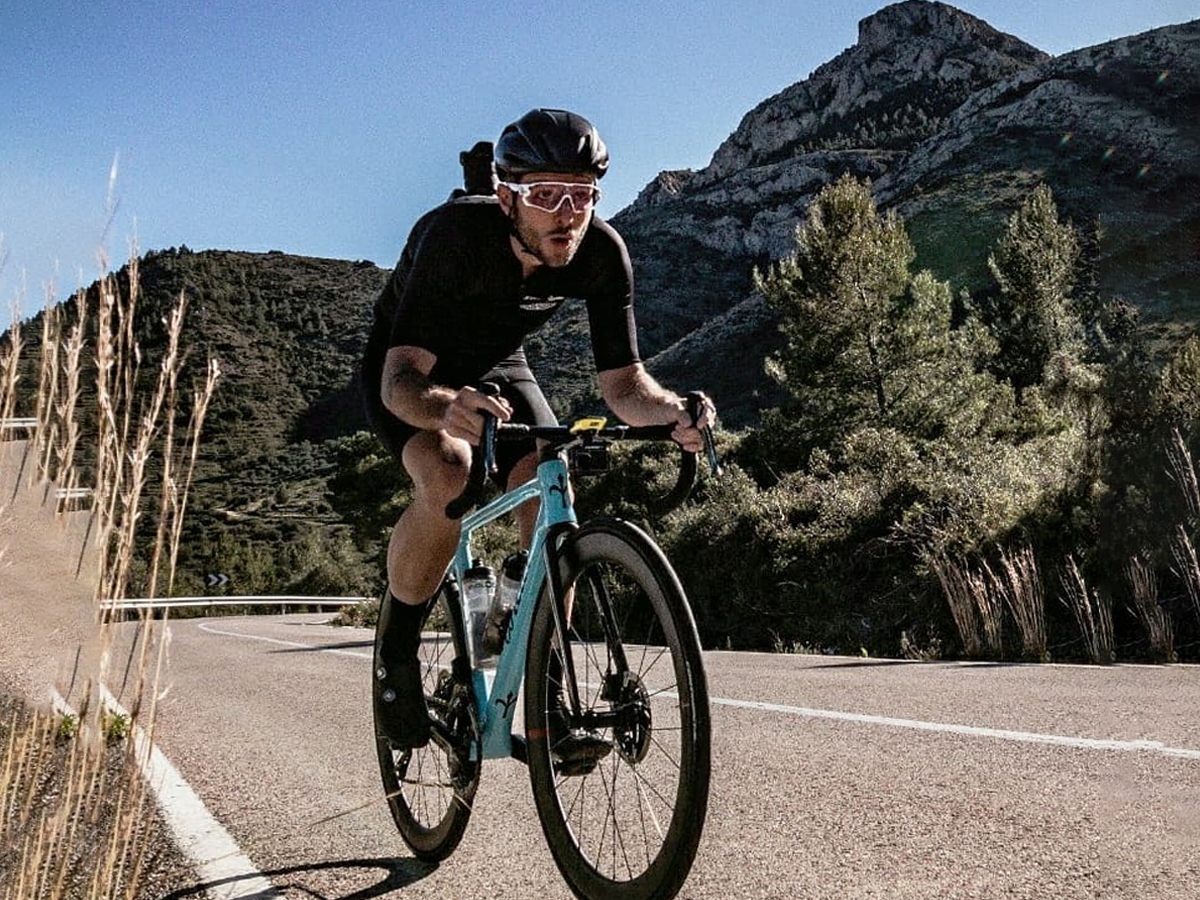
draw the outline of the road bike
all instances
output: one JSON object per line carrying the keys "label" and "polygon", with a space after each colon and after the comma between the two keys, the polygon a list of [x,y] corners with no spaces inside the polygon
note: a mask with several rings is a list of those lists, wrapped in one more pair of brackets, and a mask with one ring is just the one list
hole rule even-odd
{"label": "road bike", "polygon": [[[691,870],[706,815],[710,776],[710,717],[708,691],[695,624],[682,585],[662,551],[642,528],[616,517],[577,522],[570,479],[573,469],[602,467],[614,440],[669,440],[671,426],[631,427],[588,418],[567,426],[538,427],[494,422],[490,417],[463,494],[447,507],[447,516],[462,519],[460,544],[446,577],[429,606],[420,648],[432,734],[429,745],[413,750],[394,748],[376,727],[378,757],[392,815],[399,832],[418,858],[435,863],[449,856],[464,835],[485,759],[514,758],[527,763],[537,813],[555,862],[575,895],[586,900],[665,900],[676,895]],[[472,546],[473,533],[534,498],[541,502],[524,572],[498,657],[480,665],[478,612],[466,606],[464,586],[478,566]],[[468,513],[482,499],[498,442],[532,437],[541,447],[536,477]],[[662,505],[678,504],[690,491],[697,472],[696,454],[682,452],[679,480]],[[704,431],[709,466],[718,466],[710,430]],[[523,692],[523,724],[516,723],[517,700]],[[688,395],[696,416],[699,395]]]}

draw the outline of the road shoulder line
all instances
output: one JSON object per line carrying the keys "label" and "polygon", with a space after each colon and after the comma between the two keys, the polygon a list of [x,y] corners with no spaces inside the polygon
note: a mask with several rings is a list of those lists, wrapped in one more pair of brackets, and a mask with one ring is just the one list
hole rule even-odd
{"label": "road shoulder line", "polygon": [[946,723],[942,723],[792,706],[764,702],[711,698],[712,705],[863,724],[943,733],[1024,743],[1054,745],[1095,751],[1136,752],[1148,752],[1170,757],[1200,760],[1200,750],[1171,747],[1158,741],[1146,740],[1123,740],[1086,738]]}
{"label": "road shoulder line", "polygon": [[[231,835],[211,813],[173,764],[150,739],[142,727],[135,724],[132,735],[136,756],[142,775],[154,796],[178,848],[191,862],[210,900],[279,900],[284,897],[240,849]],[[111,711],[129,718],[129,713],[107,689],[101,686],[102,700]],[[53,700],[56,708],[74,714],[74,710],[54,691]]]}

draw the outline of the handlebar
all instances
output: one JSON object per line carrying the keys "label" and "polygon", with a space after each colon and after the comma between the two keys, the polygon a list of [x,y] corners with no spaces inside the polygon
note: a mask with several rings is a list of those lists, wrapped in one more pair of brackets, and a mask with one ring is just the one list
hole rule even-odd
{"label": "handlebar", "polygon": [[[494,415],[484,413],[484,429],[480,445],[474,450],[467,482],[461,494],[447,504],[445,511],[447,518],[458,520],[482,499],[488,476],[496,471],[495,454],[497,442],[533,438],[548,441],[550,452],[558,452],[573,445],[583,445],[593,441],[619,441],[623,440],[670,441],[674,424],[645,426],[616,425],[593,428],[561,425],[539,426],[498,422]],[[697,454],[680,447],[680,466],[677,481],[668,494],[655,503],[656,513],[663,514],[681,505],[691,493],[698,475]],[[711,427],[703,429],[706,456],[711,472],[721,474]],[[700,418],[703,394],[691,392],[684,396],[694,423]],[[494,384],[486,383],[479,387],[484,394],[495,395],[500,391]]]}

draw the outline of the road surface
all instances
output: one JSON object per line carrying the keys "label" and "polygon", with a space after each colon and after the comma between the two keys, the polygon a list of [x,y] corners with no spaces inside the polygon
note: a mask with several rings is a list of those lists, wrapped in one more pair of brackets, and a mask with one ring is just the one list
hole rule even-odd
{"label": "road surface", "polygon": [[[1200,667],[1094,667],[902,662],[828,657],[711,652],[705,655],[713,701],[714,777],[708,821],[695,867],[680,896],[690,898],[1172,898],[1200,897]],[[416,862],[398,837],[381,798],[369,722],[370,631],[328,627],[326,614],[174,621],[169,649],[169,689],[159,708],[155,741],[264,877],[286,898],[569,898],[540,835],[524,767],[512,760],[486,763],[472,822],[458,851],[437,869]]]}

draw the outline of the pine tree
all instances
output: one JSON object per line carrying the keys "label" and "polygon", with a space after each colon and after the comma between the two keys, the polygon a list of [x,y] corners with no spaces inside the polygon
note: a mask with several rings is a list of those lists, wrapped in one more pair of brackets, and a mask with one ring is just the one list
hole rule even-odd
{"label": "pine tree", "polygon": [[792,397],[774,424],[784,423],[809,446],[831,447],[861,426],[892,429],[916,439],[939,437],[949,430],[977,430],[991,391],[991,378],[977,374],[975,364],[987,337],[977,326],[952,330],[952,295],[949,285],[924,272],[913,278],[908,270],[915,254],[902,222],[893,214],[879,216],[868,184],[847,176],[821,191],[810,206],[806,223],[797,230],[796,253],[756,279],[758,288],[781,316],[786,345],[768,364]]}
{"label": "pine tree", "polygon": [[1002,372],[1018,390],[1041,383],[1047,366],[1057,354],[1077,355],[1081,348],[1081,325],[1072,303],[1072,292],[1076,282],[1080,257],[1080,240],[1073,226],[1060,221],[1050,188],[1043,184],[1038,186],[1008,221],[1004,232],[988,260],[988,266],[999,288],[1000,296],[992,312],[991,323],[1000,345],[1000,364]]}
{"label": "pine tree", "polygon": [[787,347],[774,358],[773,370],[794,397],[796,412],[816,434],[829,434],[852,422],[885,415],[894,399],[889,378],[894,341],[893,313],[909,282],[908,267],[915,254],[901,222],[893,215],[879,218],[868,184],[847,176],[822,190],[810,205],[807,222],[798,229],[796,254],[776,264],[766,277],[757,277],[757,287],[780,314]]}

